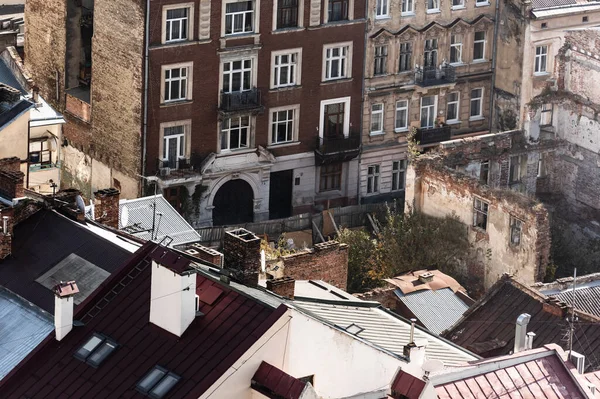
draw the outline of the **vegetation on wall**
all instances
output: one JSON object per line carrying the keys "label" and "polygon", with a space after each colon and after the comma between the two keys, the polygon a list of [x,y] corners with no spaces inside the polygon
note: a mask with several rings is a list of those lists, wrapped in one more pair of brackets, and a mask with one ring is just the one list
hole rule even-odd
{"label": "vegetation on wall", "polygon": [[551,235],[552,233],[551,262],[546,272],[545,281],[548,282],[553,281],[559,278],[568,277],[573,275],[574,268],[577,268],[577,274],[581,275],[600,272],[600,238],[589,237],[579,231],[575,231],[566,224],[556,221],[552,224]]}

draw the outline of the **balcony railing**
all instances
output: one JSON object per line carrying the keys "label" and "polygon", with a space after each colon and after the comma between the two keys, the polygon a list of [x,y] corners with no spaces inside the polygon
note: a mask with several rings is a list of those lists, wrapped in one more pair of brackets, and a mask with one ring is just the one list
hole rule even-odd
{"label": "balcony railing", "polygon": [[248,110],[256,109],[262,107],[261,98],[261,93],[259,89],[255,88],[245,91],[228,93],[224,92],[221,93],[221,111],[230,112]]}
{"label": "balcony railing", "polygon": [[440,126],[442,127],[426,128],[418,128],[415,138],[419,145],[424,145],[435,144],[444,141],[450,140],[452,136],[451,130],[451,126]]}
{"label": "balcony railing", "polygon": [[418,67],[415,71],[415,83],[423,87],[430,86],[434,86],[454,83],[456,80],[456,75],[455,68],[447,63],[437,68],[434,66]]}
{"label": "balcony railing", "polygon": [[358,132],[352,132],[349,136],[333,137],[318,137],[315,150],[315,160],[318,165],[349,161],[359,155],[361,146],[360,135]]}

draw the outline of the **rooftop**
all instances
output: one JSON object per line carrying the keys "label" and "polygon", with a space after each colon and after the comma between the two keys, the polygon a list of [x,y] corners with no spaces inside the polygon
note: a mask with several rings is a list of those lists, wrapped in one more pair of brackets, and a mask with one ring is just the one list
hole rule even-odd
{"label": "rooftop", "polygon": [[539,283],[532,286],[532,287],[548,297],[554,298],[569,305],[573,304],[573,299],[575,308],[581,311],[600,317],[600,273],[586,275],[577,277],[575,288],[575,292],[573,292],[573,278],[571,277],[560,279],[554,282],[543,284]]}

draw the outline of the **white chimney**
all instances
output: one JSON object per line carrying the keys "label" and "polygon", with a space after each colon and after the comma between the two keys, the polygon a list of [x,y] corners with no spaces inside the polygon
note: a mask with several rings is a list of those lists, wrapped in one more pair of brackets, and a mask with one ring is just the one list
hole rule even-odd
{"label": "white chimney", "polygon": [[514,345],[514,349],[513,353],[517,353],[522,351],[527,348],[527,326],[530,320],[531,316],[527,313],[523,313],[517,318]]}
{"label": "white chimney", "polygon": [[533,341],[536,335],[534,332],[528,332],[526,335],[526,349],[529,350],[533,348]]}
{"label": "white chimney", "polygon": [[74,299],[74,295],[79,292],[78,288],[74,280],[67,282],[62,282],[54,287],[55,299],[55,316],[54,316],[56,340],[60,341],[72,330],[73,326]]}
{"label": "white chimney", "polygon": [[180,337],[193,321],[196,315],[196,275],[192,272],[181,272],[170,269],[154,261],[152,263],[151,288],[150,322],[163,329],[171,333]]}
{"label": "white chimney", "polygon": [[583,375],[585,371],[585,357],[584,355],[574,351],[569,352],[569,359],[574,366],[575,364],[575,366],[577,370],[580,375]]}

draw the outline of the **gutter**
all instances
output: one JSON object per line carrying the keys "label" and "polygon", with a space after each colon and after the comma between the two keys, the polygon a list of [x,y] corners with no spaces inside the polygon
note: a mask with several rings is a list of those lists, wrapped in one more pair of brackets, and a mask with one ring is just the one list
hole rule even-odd
{"label": "gutter", "polygon": [[366,70],[366,57],[369,40],[368,30],[369,25],[368,20],[369,2],[365,1],[365,19],[364,39],[363,52],[363,63],[361,85],[361,97],[360,101],[361,107],[360,114],[359,143],[360,149],[358,157],[357,174],[358,179],[357,186],[357,205],[361,205],[361,186],[360,182],[361,178],[360,173],[361,173],[362,155],[363,128],[364,118],[364,107],[365,103],[364,98],[365,94]]}
{"label": "gutter", "polygon": [[[146,175],[147,127],[148,113],[148,80],[149,67],[148,63],[149,55],[149,31],[150,9],[150,0],[146,0],[145,34],[144,53],[144,85],[143,104],[144,110],[142,136],[142,159],[141,172],[142,176]],[[142,178],[142,183],[140,186],[139,193],[142,197],[144,180]]]}
{"label": "gutter", "polygon": [[495,111],[494,96],[495,92],[496,70],[498,38],[499,22],[499,4],[500,0],[496,0],[495,11],[494,34],[494,40],[492,54],[492,75],[490,95],[490,113],[489,124],[488,129],[491,134],[492,131]]}

